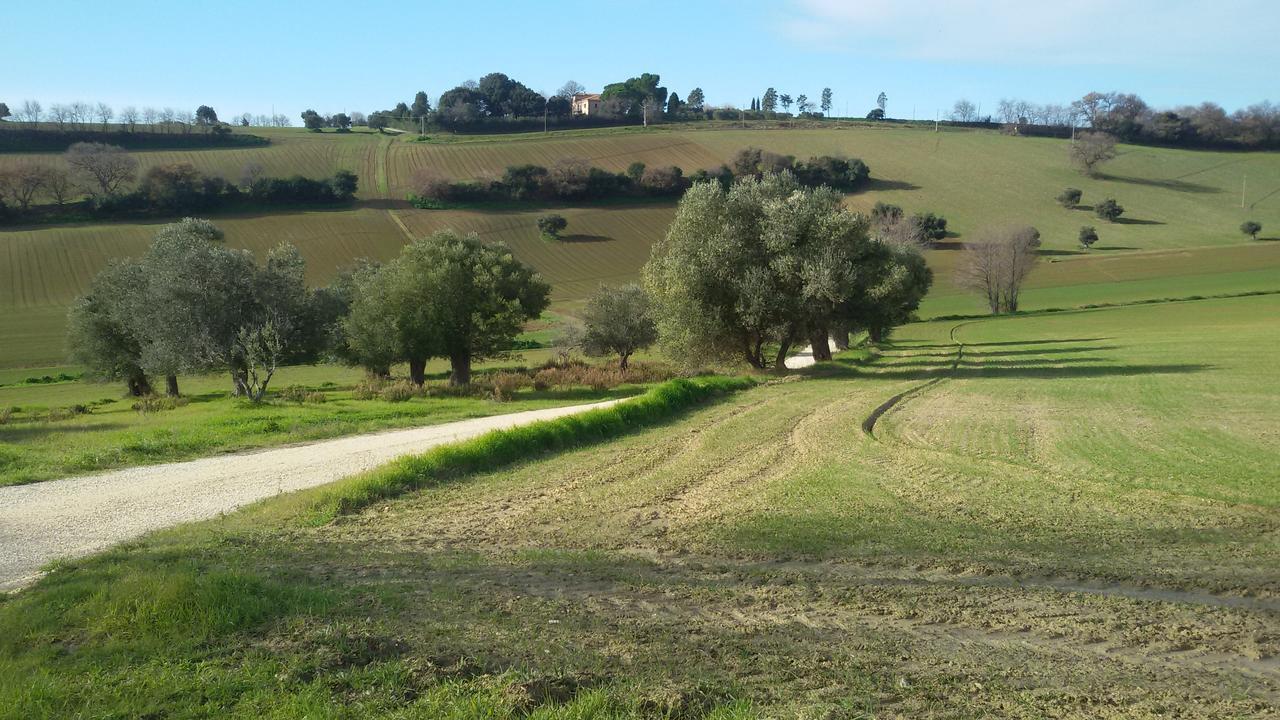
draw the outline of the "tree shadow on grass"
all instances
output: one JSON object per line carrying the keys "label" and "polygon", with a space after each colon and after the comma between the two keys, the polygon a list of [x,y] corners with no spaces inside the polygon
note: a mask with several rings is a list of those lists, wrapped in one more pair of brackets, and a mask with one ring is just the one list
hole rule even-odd
{"label": "tree shadow on grass", "polygon": [[112,423],[88,425],[61,425],[56,422],[37,421],[30,424],[16,425],[7,425],[0,428],[0,443],[15,443],[28,442],[38,439],[59,435],[71,435],[83,433],[106,432],[123,429],[127,426],[122,423]]}
{"label": "tree shadow on grass", "polygon": [[1098,178],[1103,180],[1171,190],[1178,192],[1201,194],[1218,194],[1223,192],[1221,188],[1177,179],[1166,179],[1146,178],[1100,174]]}
{"label": "tree shadow on grass", "polygon": [[594,243],[611,242],[615,239],[607,236],[581,234],[560,235],[559,241],[563,243]]}
{"label": "tree shadow on grass", "polygon": [[864,191],[912,191],[921,189],[921,186],[915,184],[907,181],[872,178],[864,189]]}
{"label": "tree shadow on grass", "polygon": [[1159,221],[1146,219],[1130,218],[1122,218],[1124,217],[1115,219],[1112,223],[1120,225],[1165,225],[1166,223]]}
{"label": "tree shadow on grass", "polygon": [[1129,251],[1140,250],[1141,248],[1126,246],[1099,246],[1095,245],[1092,249],[1094,251]]}
{"label": "tree shadow on grass", "polygon": [[[1095,342],[1111,340],[1111,337],[1097,337],[1093,338],[1068,338],[1018,341],[1000,341],[969,343],[964,343],[967,352],[969,348],[978,347],[1012,346],[1088,342]],[[916,344],[912,341],[896,341],[887,346],[891,348],[914,349],[949,348],[954,349],[956,344]]]}
{"label": "tree shadow on grass", "polygon": [[1028,361],[962,363],[953,370],[947,362],[927,363],[925,367],[896,369],[891,365],[869,370],[838,359],[832,362],[819,364],[811,374],[816,377],[833,378],[874,377],[878,379],[905,380],[922,380],[941,377],[957,379],[1065,379],[1111,377],[1130,377],[1167,374],[1190,374],[1212,370],[1216,366],[1200,363],[1164,364],[1097,364],[1104,361],[1097,358],[1061,358],[1044,360],[1052,365],[1034,364]]}
{"label": "tree shadow on grass", "polygon": [[1035,253],[1040,256],[1074,256],[1083,254],[1083,250],[1072,250],[1050,249],[1040,249]]}

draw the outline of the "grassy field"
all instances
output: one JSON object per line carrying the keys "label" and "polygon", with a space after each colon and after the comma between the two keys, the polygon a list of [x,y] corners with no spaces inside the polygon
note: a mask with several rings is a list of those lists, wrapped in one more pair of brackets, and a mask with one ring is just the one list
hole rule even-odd
{"label": "grassy field", "polygon": [[[124,394],[121,385],[57,379],[64,367],[0,371],[0,486],[85,474],[115,468],[158,463],[394,428],[437,424],[456,420],[631,396],[643,389],[646,377],[638,374],[634,383],[607,389],[576,385],[539,390],[525,388],[498,402],[484,388],[485,372],[537,365],[551,359],[551,349],[533,349],[515,356],[478,363],[478,389],[468,397],[432,396],[399,401],[355,397],[354,391],[366,379],[360,369],[329,365],[285,367],[276,376],[267,402],[257,405],[231,397],[226,374],[180,377],[183,405],[153,409]],[[432,385],[441,385],[449,372],[446,360],[433,360],[427,367]],[[291,387],[322,395],[324,400],[295,401],[281,396],[283,390]],[[56,382],[31,382],[47,375]],[[533,339],[540,335],[536,331],[522,337]],[[397,368],[399,377],[408,374],[404,368]]]}
{"label": "grassy field", "polygon": [[[459,478],[316,525],[309,509],[329,489],[293,494],[208,523],[177,528],[90,559],[66,564],[32,588],[0,603],[0,717],[123,716],[330,717],[532,717],[536,718],[973,717],[1271,717],[1280,698],[1280,588],[1279,387],[1271,358],[1280,340],[1280,296],[1266,296],[910,325],[871,358],[859,351],[798,376],[737,393],[670,423],[608,442]],[[905,395],[864,434],[864,421],[887,398]]]}
{"label": "grassy field", "polygon": [[[345,167],[361,174],[361,202],[351,210],[219,217],[231,244],[260,252],[285,239],[301,246],[314,282],[323,282],[358,257],[389,258],[410,237],[449,226],[506,241],[553,282],[558,307],[570,307],[601,283],[634,280],[653,240],[663,235],[675,209],[673,204],[620,203],[555,209],[570,219],[570,243],[541,243],[532,221],[547,208],[483,208],[442,211],[415,210],[402,201],[415,170],[428,166],[454,178],[493,175],[508,165],[529,162],[548,164],[571,155],[617,171],[638,160],[652,165],[677,164],[688,170],[724,163],[737,149],[752,145],[799,156],[836,152],[866,159],[876,179],[869,191],[850,196],[850,205],[865,209],[880,200],[944,214],[956,236],[945,244],[953,248],[985,225],[1011,221],[1034,223],[1042,232],[1050,261],[1033,278],[1024,302],[1030,308],[1209,293],[1180,288],[1213,288],[1215,292],[1280,288],[1280,242],[1259,242],[1245,247],[1236,227],[1246,218],[1263,222],[1265,238],[1280,235],[1280,153],[1205,152],[1126,146],[1098,180],[1083,178],[1066,163],[1066,141],[964,131],[934,133],[919,129],[859,126],[834,129],[706,129],[679,125],[649,129],[619,128],[505,136],[438,136],[420,143],[411,135],[310,133],[300,129],[253,129],[273,140],[264,148],[139,152],[143,165],[189,161],[204,171],[236,177],[245,163],[258,162],[270,173],[323,176]],[[65,306],[109,258],[141,253],[155,227],[151,223],[114,223],[101,225],[21,228],[0,230],[0,368],[62,363]],[[929,255],[939,279],[923,310],[924,316],[973,312],[980,308],[953,285],[951,270],[959,253],[944,248]],[[1084,189],[1086,206],[1108,195],[1128,208],[1121,224],[1100,223],[1086,210],[1063,210],[1052,199],[1067,184]],[[1097,225],[1102,238],[1093,251],[1083,255],[1075,245],[1076,230],[1083,224]],[[22,154],[0,154],[0,165],[25,159]],[[1247,172],[1249,189],[1241,209],[1240,181]]]}

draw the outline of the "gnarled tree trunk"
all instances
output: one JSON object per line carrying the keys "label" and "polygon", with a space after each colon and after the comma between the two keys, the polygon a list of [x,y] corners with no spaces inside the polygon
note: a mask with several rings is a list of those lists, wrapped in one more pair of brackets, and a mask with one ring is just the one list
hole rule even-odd
{"label": "gnarled tree trunk", "polygon": [[464,386],[470,384],[472,359],[469,352],[461,352],[450,355],[451,373],[449,380],[450,386]]}
{"label": "gnarled tree trunk", "polygon": [[411,358],[408,360],[410,380],[414,385],[421,387],[425,382],[425,372],[426,358]]}
{"label": "gnarled tree trunk", "polygon": [[166,395],[170,397],[180,397],[178,379],[176,375],[166,375]]}
{"label": "gnarled tree trunk", "polygon": [[819,328],[810,333],[810,342],[812,350],[812,355],[815,361],[828,361],[832,360],[832,354],[829,343],[829,334],[826,328]]}
{"label": "gnarled tree trunk", "polygon": [[135,397],[140,397],[152,394],[153,390],[147,377],[144,372],[138,371],[126,376],[126,382],[129,395]]}

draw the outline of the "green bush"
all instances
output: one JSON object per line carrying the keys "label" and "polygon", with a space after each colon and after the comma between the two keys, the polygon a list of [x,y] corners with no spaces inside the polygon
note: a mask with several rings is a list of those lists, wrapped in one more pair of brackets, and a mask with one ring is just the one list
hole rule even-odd
{"label": "green bush", "polygon": [[1098,203],[1095,207],[1095,214],[1100,218],[1114,223],[1124,212],[1124,208],[1117,203],[1114,199],[1108,198]]}
{"label": "green bush", "polygon": [[1074,208],[1079,204],[1082,198],[1082,190],[1070,187],[1065,189],[1056,198],[1059,204],[1066,208]]}

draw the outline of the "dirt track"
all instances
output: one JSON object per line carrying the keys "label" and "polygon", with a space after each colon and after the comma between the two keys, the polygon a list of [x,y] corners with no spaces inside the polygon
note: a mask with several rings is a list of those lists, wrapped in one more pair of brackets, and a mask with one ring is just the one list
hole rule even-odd
{"label": "dirt track", "polygon": [[592,404],[537,410],[454,422],[439,425],[356,436],[303,445],[182,462],[126,469],[95,475],[0,489],[0,591],[17,589],[39,577],[41,567],[56,559],[82,556],[160,528],[213,517],[270,496],[325,484],[372,468],[400,456],[424,451],[434,446],[483,434],[489,431],[572,414],[617,403],[613,400]]}

